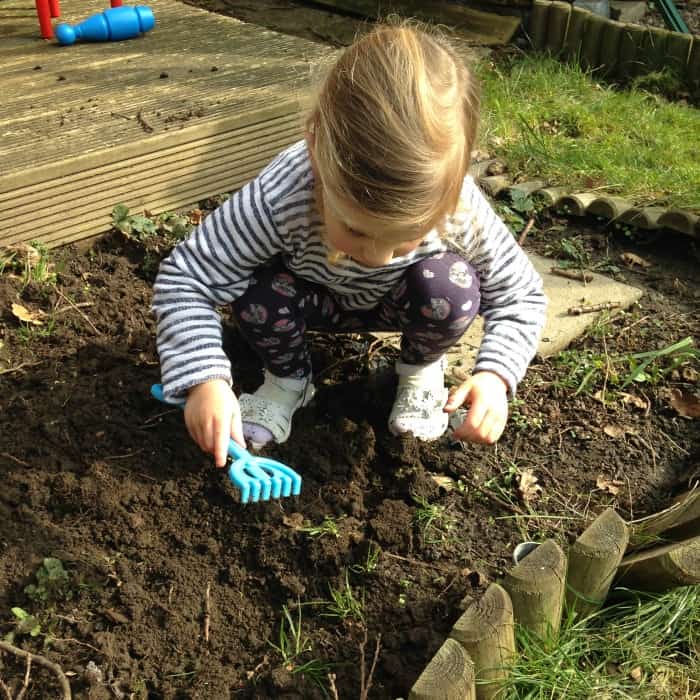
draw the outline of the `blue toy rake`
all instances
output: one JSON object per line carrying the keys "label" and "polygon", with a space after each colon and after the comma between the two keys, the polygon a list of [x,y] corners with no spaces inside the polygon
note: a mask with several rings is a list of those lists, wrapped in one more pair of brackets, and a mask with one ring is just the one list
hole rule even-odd
{"label": "blue toy rake", "polygon": [[[228,476],[233,485],[240,490],[242,503],[263,501],[300,494],[302,479],[300,475],[289,467],[277,461],[267,458],[254,456],[231,438],[228,448],[228,454],[233,460],[228,469]],[[166,401],[163,394],[162,385],[156,384],[151,387],[151,393],[153,397],[164,403],[184,408],[185,401]]]}

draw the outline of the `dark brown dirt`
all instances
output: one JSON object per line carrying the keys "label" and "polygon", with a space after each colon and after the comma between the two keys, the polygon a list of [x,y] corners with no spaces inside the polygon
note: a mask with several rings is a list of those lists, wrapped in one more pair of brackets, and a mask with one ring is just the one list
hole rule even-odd
{"label": "dark brown dirt", "polygon": [[[555,361],[535,363],[520,391],[509,428],[498,446],[451,447],[445,440],[430,445],[390,436],[384,428],[392,394],[391,353],[364,336],[314,337],[315,363],[322,380],[316,403],[300,413],[290,442],[269,451],[304,474],[300,498],[241,506],[224,475],[189,441],[179,413],[149,398],[149,385],[159,379],[149,307],[153,265],[164,249],[155,238],[144,248],[114,233],[85,252],[68,247],[52,253],[57,282],[26,284],[21,269],[0,275],[0,471],[0,634],[14,633],[14,644],[45,655],[67,671],[76,698],[311,698],[323,695],[298,668],[310,660],[331,664],[341,699],[360,697],[362,638],[368,670],[379,634],[381,642],[370,698],[404,697],[460,613],[460,601],[503,574],[515,542],[553,536],[565,543],[605,506],[614,505],[625,518],[638,517],[664,506],[698,472],[699,424],[677,416],[667,397],[673,386],[697,391],[697,365],[680,367],[658,382],[628,386],[625,391],[650,402],[646,411],[614,398],[606,407],[592,396],[603,375],[577,397],[564,385],[570,369]],[[597,229],[547,220],[527,240],[537,250],[558,250],[562,236],[573,237],[593,262],[618,265],[621,251],[635,251],[653,263],[642,275],[622,268],[618,275],[648,288],[642,302],[577,343],[575,349],[615,355],[664,347],[698,331],[697,263],[687,242],[667,236],[653,247],[641,247]],[[69,584],[43,602],[26,594],[44,557],[60,558],[69,574]],[[299,657],[286,665],[276,649],[284,605],[295,614],[300,601],[305,644]],[[226,343],[236,366],[237,388],[253,389],[260,378],[257,363],[229,326]],[[329,616],[330,589],[343,590],[347,582],[363,607],[363,621]],[[27,698],[59,698],[52,673],[34,665]],[[12,314],[12,303],[44,310],[53,321],[31,329]],[[543,491],[528,505],[517,492],[517,473],[532,469]],[[6,653],[0,660],[0,678],[18,688],[25,668]],[[443,507],[446,519],[426,528],[418,518],[420,500]],[[31,638],[10,611],[16,606],[37,617],[41,634]],[[328,515],[337,521],[338,534],[312,538],[299,524],[320,525]],[[450,476],[458,487],[448,492],[437,486],[431,474]],[[205,593],[210,586],[210,639],[204,641]],[[595,485],[598,475],[621,484],[617,495]],[[91,661],[101,672],[102,682],[89,684],[85,671]],[[380,551],[375,569],[364,571],[369,551]],[[609,437],[605,426],[624,426],[623,437]]]}

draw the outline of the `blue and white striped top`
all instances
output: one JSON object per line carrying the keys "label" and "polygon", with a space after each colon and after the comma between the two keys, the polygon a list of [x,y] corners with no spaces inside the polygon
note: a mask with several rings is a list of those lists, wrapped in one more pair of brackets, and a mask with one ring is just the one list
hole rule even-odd
{"label": "blue and white striped top", "polygon": [[514,392],[536,350],[538,339],[545,320],[546,303],[541,279],[504,224],[470,177],[465,178],[462,194],[463,209],[467,213],[447,242],[434,233],[429,235],[417,249],[378,268],[368,268],[345,258],[336,265],[328,260],[328,250],[322,239],[322,223],[314,201],[314,177],[305,141],[300,141],[281,153],[270,165],[204,220],[162,263],[155,283],[153,305],[157,320],[157,344],[161,362],[162,381],[166,398],[181,395],[193,386],[219,377],[231,382],[231,365],[223,350],[221,320],[216,308],[230,304],[245,292],[254,270],[276,256],[281,256],[289,270],[301,277],[328,287],[347,310],[371,309],[392,288],[410,264],[452,246],[460,250],[479,273],[484,334],[474,370],[491,370],[500,375]]}

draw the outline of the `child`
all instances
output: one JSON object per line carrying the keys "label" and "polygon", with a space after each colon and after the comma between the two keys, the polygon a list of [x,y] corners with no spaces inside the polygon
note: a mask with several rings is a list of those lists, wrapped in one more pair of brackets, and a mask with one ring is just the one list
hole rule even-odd
{"label": "child", "polygon": [[[314,392],[306,328],[335,332],[389,330],[402,332],[397,394],[388,422],[392,434],[411,432],[420,439],[433,440],[445,433],[449,414],[466,402],[470,410],[454,437],[492,444],[502,434],[508,415],[507,403],[534,354],[544,320],[546,304],[540,278],[467,173],[478,122],[478,93],[474,78],[444,40],[408,26],[380,26],[345,50],[324,81],[307,122],[306,138],[284,151],[256,178],[215,211],[161,265],[153,294],[165,397],[186,397],[185,421],[192,438],[223,467],[229,438],[259,447],[269,441],[284,442],[289,436],[294,412],[309,402]],[[231,305],[239,329],[264,363],[264,382],[254,394],[243,394],[238,402],[231,389],[230,363],[222,348],[221,322],[215,307]],[[449,395],[444,385],[445,352],[459,340],[479,311],[485,319],[485,334],[472,376]]]}

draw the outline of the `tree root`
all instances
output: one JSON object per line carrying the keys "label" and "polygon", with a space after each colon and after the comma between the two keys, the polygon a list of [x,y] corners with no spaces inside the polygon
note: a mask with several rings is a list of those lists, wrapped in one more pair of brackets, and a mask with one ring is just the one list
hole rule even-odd
{"label": "tree root", "polygon": [[70,686],[67,678],[60,666],[52,662],[40,655],[30,653],[4,641],[0,641],[0,651],[4,651],[27,660],[27,673],[25,676],[25,689],[28,684],[28,674],[31,663],[35,663],[52,671],[56,676],[63,692],[63,700],[72,700],[72,695]]}

